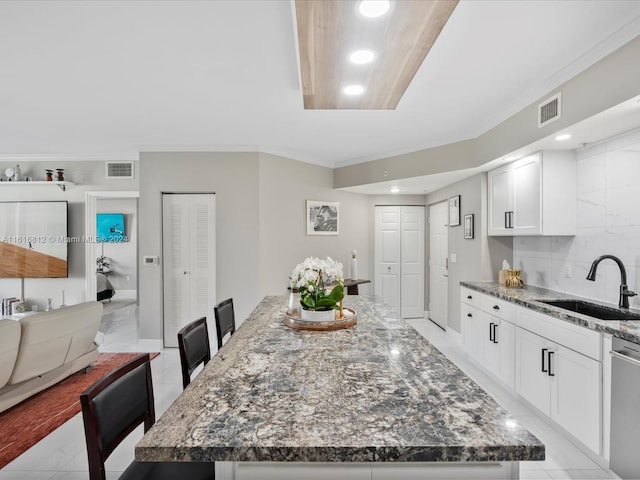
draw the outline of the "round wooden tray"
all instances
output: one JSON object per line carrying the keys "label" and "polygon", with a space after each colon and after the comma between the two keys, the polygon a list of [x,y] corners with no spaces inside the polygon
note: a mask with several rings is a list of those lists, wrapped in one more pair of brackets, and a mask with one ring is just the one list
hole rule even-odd
{"label": "round wooden tray", "polygon": [[[302,320],[299,315],[300,314],[294,315],[285,314],[284,322],[288,327],[299,330],[324,331],[329,331],[349,328],[357,324],[357,315],[354,309],[343,308],[344,316],[345,317],[331,321],[319,321],[321,322]],[[336,314],[340,314],[337,310]]]}

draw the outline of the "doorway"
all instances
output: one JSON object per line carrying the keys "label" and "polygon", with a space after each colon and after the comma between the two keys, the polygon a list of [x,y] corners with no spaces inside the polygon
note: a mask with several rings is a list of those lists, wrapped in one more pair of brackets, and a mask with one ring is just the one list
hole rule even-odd
{"label": "doorway", "polygon": [[[139,197],[139,191],[95,191],[93,192],[85,192],[85,295],[86,301],[95,301],[97,297],[97,277],[96,272],[97,264],[97,260],[102,254],[102,246],[94,240],[97,238],[96,220],[96,216],[99,210],[99,202],[103,200],[122,200],[129,199],[136,202],[136,218],[137,216],[137,201]],[[138,274],[138,253],[137,236],[133,241],[135,246],[132,249],[134,256],[127,261],[134,261],[134,269],[129,276],[136,278],[135,285],[128,290],[135,290],[136,300],[138,288],[137,282]],[[130,226],[135,227],[138,218],[130,219]]]}
{"label": "doorway", "polygon": [[429,269],[429,319],[445,330],[447,326],[447,318],[448,310],[447,306],[448,292],[448,202],[446,201],[429,206],[429,259],[428,263]]}

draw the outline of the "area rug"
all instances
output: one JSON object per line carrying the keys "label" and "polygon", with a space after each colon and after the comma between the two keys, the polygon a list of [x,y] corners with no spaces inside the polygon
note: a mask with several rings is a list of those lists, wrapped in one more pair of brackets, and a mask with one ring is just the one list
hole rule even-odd
{"label": "area rug", "polygon": [[[6,411],[0,414],[0,469],[5,466],[65,422],[81,411],[79,397],[82,392],[99,379],[124,363],[141,353],[101,353],[91,369],[87,373],[77,372],[61,382],[39,393]],[[155,358],[160,353],[152,353],[150,358]]]}

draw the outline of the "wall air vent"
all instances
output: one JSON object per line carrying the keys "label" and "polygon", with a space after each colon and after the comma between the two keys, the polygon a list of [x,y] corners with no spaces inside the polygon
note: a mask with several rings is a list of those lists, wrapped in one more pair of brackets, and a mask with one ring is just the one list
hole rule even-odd
{"label": "wall air vent", "polygon": [[109,179],[120,178],[118,179],[127,178],[134,179],[134,167],[133,162],[114,162],[106,161],[106,178]]}
{"label": "wall air vent", "polygon": [[561,118],[561,92],[559,92],[538,105],[538,129]]}

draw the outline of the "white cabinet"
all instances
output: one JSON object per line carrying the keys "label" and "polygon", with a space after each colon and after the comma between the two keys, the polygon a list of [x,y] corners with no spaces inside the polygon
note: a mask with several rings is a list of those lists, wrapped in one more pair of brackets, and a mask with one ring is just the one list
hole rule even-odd
{"label": "white cabinet", "polygon": [[495,378],[514,389],[518,394],[597,454],[601,454],[603,424],[602,391],[602,338],[598,332],[546,315],[487,294],[461,286],[461,307],[463,344],[468,354]]}
{"label": "white cabinet", "polygon": [[516,328],[516,357],[515,390],[530,403],[552,419],[599,455],[601,449],[601,363],[596,360],[523,328]]}
{"label": "white cabinet", "polygon": [[575,155],[571,152],[560,152],[551,151],[537,153],[512,163],[488,172],[488,235],[493,236],[544,235],[575,235],[576,215],[576,164]]}
{"label": "white cabinet", "polygon": [[515,326],[505,319],[511,317],[512,305],[483,294],[462,288],[461,292],[462,304],[462,332],[464,345],[470,356],[477,360],[488,371],[512,389],[514,386],[514,342]]}

